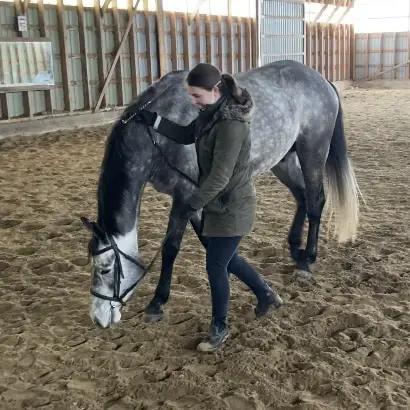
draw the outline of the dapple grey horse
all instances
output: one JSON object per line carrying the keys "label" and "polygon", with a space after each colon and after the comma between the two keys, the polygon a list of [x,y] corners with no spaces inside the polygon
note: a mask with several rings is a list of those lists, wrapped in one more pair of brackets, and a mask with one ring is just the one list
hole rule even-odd
{"label": "dapple grey horse", "polygon": [[[122,116],[113,126],[107,142],[98,185],[98,217],[96,222],[82,217],[82,222],[92,234],[89,246],[89,252],[93,260],[91,315],[94,323],[104,328],[120,321],[122,308],[147,271],[147,266],[140,262],[137,241],[140,202],[145,185],[149,183],[158,191],[173,197],[166,235],[161,249],[162,267],[154,297],[146,308],[146,320],[153,321],[162,319],[164,305],[169,299],[173,267],[189,218],[181,212],[181,206],[197,186],[198,168],[194,146],[179,145],[138,121],[138,110],[144,107],[185,126],[197,116],[197,110],[191,103],[185,89],[186,71],[175,71],[167,74],[144,91],[127,107]],[[288,234],[290,254],[300,272],[310,275],[310,265],[316,261],[318,237],[325,197],[334,217],[335,231],[340,242],[354,239],[357,230],[359,205],[357,181],[347,151],[340,98],[334,86],[316,71],[295,61],[278,61],[234,76],[239,85],[248,89],[254,101],[254,111],[251,126],[252,153],[251,158],[254,175],[270,171],[290,190],[296,201],[296,212]],[[190,218],[190,222],[203,245],[206,246],[206,238],[200,235],[200,213]],[[303,228],[306,217],[309,225],[305,250],[301,248]]]}

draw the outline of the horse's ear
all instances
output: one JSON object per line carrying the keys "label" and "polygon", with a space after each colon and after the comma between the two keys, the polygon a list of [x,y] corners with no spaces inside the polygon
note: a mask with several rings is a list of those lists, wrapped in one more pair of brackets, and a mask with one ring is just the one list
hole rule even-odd
{"label": "horse's ear", "polygon": [[80,217],[81,221],[90,233],[97,237],[102,241],[106,240],[106,237],[103,230],[94,222],[85,217]]}
{"label": "horse's ear", "polygon": [[90,233],[94,234],[94,223],[87,218],[85,217],[80,217],[82,223],[87,229]]}

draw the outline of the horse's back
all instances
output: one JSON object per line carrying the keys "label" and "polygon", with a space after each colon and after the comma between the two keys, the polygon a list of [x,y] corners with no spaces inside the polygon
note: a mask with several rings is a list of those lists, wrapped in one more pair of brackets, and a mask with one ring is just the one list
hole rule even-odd
{"label": "horse's back", "polygon": [[254,111],[251,125],[252,153],[253,167],[257,173],[269,170],[281,160],[292,147],[300,134],[309,128],[314,129],[322,123],[327,111],[336,116],[338,107],[337,96],[329,83],[319,72],[301,63],[291,60],[281,60],[234,75],[239,85],[248,89],[254,101]]}

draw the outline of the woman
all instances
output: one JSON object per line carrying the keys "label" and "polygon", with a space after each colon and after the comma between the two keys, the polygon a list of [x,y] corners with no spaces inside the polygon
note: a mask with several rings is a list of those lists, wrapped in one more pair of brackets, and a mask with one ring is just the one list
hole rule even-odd
{"label": "woman", "polygon": [[195,143],[200,174],[198,187],[186,205],[188,214],[203,209],[203,235],[208,237],[208,245],[206,251],[206,267],[210,284],[212,303],[212,322],[209,336],[197,346],[199,350],[210,352],[221,346],[228,337],[227,317],[230,292],[228,270],[233,273],[253,291],[259,301],[254,311],[258,317],[265,315],[271,306],[278,307],[283,303],[278,294],[265,283],[260,276],[237,252],[238,247],[243,236],[251,232],[254,224],[256,205],[256,194],[250,170],[250,153],[251,143],[248,125],[252,115],[253,101],[247,90],[239,87],[232,76],[226,74],[222,75],[218,69],[210,64],[200,63],[189,72],[187,79],[187,91],[191,95],[193,103],[200,108],[200,115],[187,126],[180,126],[153,112],[142,110],[138,119],[166,136],[181,144],[191,144]]}

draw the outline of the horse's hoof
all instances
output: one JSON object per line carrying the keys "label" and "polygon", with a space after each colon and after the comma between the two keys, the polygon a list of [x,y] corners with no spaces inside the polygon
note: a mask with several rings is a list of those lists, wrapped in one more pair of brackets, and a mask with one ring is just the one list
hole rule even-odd
{"label": "horse's hoof", "polygon": [[158,303],[150,303],[146,309],[145,314],[145,321],[149,323],[154,323],[163,320],[164,314],[163,310],[161,309],[161,305]]}
{"label": "horse's hoof", "polygon": [[293,277],[294,279],[301,282],[307,283],[311,283],[313,279],[312,273],[306,270],[296,269],[293,275]]}
{"label": "horse's hoof", "polygon": [[146,313],[145,316],[145,322],[150,323],[155,323],[163,320],[164,315],[162,311],[161,313]]}

